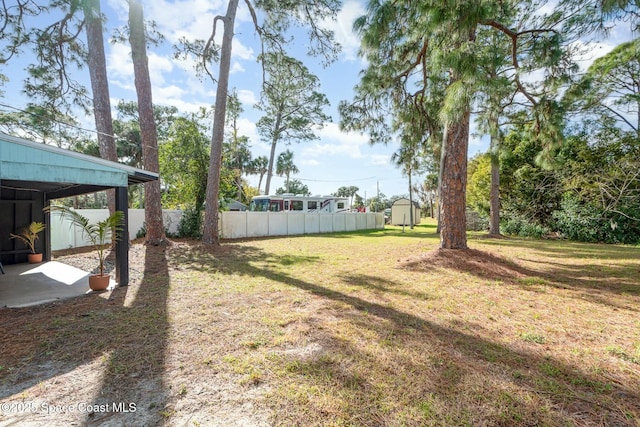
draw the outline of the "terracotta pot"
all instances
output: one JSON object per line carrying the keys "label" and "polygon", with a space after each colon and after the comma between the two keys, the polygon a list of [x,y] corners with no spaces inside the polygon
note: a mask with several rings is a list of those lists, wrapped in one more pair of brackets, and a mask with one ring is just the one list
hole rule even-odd
{"label": "terracotta pot", "polygon": [[28,254],[28,262],[33,264],[37,263],[41,263],[43,259],[43,254],[41,253],[37,253],[35,254]]}
{"label": "terracotta pot", "polygon": [[93,275],[89,276],[89,285],[91,290],[98,291],[107,289],[109,285],[110,281],[110,275],[104,275],[104,276],[97,274],[99,275]]}

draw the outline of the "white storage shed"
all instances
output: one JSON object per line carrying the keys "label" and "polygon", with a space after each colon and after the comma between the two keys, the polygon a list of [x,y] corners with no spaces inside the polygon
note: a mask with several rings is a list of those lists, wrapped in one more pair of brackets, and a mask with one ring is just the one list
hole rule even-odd
{"label": "white storage shed", "polygon": [[[402,198],[395,201],[391,208],[391,225],[411,225],[411,212],[410,210],[411,204],[410,200],[406,198]],[[413,225],[420,224],[421,220],[420,215],[420,209],[418,203],[414,201],[413,206]]]}

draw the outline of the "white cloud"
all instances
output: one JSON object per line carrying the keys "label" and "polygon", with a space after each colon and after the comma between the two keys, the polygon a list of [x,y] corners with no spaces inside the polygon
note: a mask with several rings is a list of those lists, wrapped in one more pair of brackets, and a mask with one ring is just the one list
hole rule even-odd
{"label": "white cloud", "polygon": [[364,6],[358,1],[352,0],[348,0],[344,4],[342,9],[338,12],[336,21],[326,20],[321,24],[334,32],[336,40],[342,45],[342,52],[344,59],[352,61],[357,58],[357,52],[360,46],[360,39],[353,31],[353,24],[355,20],[366,13]]}
{"label": "white cloud", "polygon": [[149,69],[150,79],[153,85],[164,85],[166,82],[164,77],[164,73],[170,73],[173,71],[174,67],[172,60],[166,57],[158,55],[154,53],[148,53],[148,65]]}
{"label": "white cloud", "polygon": [[319,157],[346,156],[353,158],[360,158],[361,156],[360,150],[351,150],[348,146],[344,145],[328,143],[313,142],[304,146],[301,151],[301,155],[303,156],[303,161],[309,161],[314,160]]}
{"label": "white cloud", "polygon": [[109,77],[111,82],[126,89],[135,90],[133,74],[133,67],[131,59],[129,46],[122,44],[116,44],[111,46],[107,59],[106,59]]}
{"label": "white cloud", "polygon": [[321,157],[325,157],[337,156],[353,158],[362,158],[361,146],[368,144],[368,137],[355,132],[341,132],[337,123],[327,123],[323,128],[318,131],[319,141],[314,141],[306,144],[301,150],[302,161],[311,161],[316,160]]}
{"label": "white cloud", "polygon": [[575,60],[576,60],[582,72],[586,71],[593,63],[597,59],[606,55],[616,47],[616,44],[604,42],[587,42],[577,41],[571,46],[578,50],[578,54]]}
{"label": "white cloud", "polygon": [[257,132],[257,129],[255,123],[245,118],[240,118],[238,121],[239,134],[248,137],[253,148],[265,144],[260,144],[260,137]]}
{"label": "white cloud", "polygon": [[251,60],[255,59],[255,57],[253,49],[244,45],[235,37],[232,42],[232,55],[237,58],[244,60]]}
{"label": "white cloud", "polygon": [[241,73],[245,71],[245,68],[239,62],[235,61],[234,61],[231,66],[230,69],[230,74]]}
{"label": "white cloud", "polygon": [[319,166],[321,163],[318,161],[314,159],[306,159],[300,161],[300,164],[304,166],[313,166],[311,167]]}
{"label": "white cloud", "polygon": [[357,132],[345,132],[340,129],[338,123],[326,123],[323,128],[318,131],[320,139],[328,139],[338,141],[338,142],[352,146],[357,145],[357,146],[366,145],[368,142],[368,136]]}
{"label": "white cloud", "polygon": [[[169,42],[176,43],[181,36],[185,36],[191,39],[202,39],[206,40],[211,32],[213,23],[213,19],[216,15],[224,13],[224,7],[227,3],[222,0],[197,0],[167,1],[155,1],[146,3],[144,12],[146,19],[155,21],[158,25],[158,30],[166,37]],[[219,33],[222,33],[221,28]]]}
{"label": "white cloud", "polygon": [[391,164],[390,156],[388,155],[376,154],[370,156],[370,163],[375,166],[390,166]]}
{"label": "white cloud", "polygon": [[237,92],[239,100],[240,100],[242,104],[246,105],[247,107],[252,108],[258,101],[255,94],[252,90],[240,89]]}

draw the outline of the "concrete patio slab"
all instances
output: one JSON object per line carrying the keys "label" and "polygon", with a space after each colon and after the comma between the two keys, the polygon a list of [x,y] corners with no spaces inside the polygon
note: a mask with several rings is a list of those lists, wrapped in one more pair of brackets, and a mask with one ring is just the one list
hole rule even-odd
{"label": "concrete patio slab", "polygon": [[[0,274],[0,307],[7,307],[12,308],[32,306],[91,293],[88,284],[89,273],[66,264],[54,261],[37,264],[26,264],[4,265],[5,274]],[[111,279],[110,288],[112,288],[117,284]]]}

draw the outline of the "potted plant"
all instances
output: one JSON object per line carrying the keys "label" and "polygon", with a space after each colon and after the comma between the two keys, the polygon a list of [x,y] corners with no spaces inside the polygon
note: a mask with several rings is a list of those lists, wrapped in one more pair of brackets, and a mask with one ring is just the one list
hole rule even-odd
{"label": "potted plant", "polygon": [[20,240],[26,244],[29,248],[31,252],[28,256],[28,263],[38,263],[42,262],[43,253],[36,253],[35,243],[38,238],[38,234],[45,229],[45,224],[35,221],[30,224],[18,230],[16,234],[10,233],[10,238],[12,239],[16,238]]}
{"label": "potted plant", "polygon": [[70,220],[71,224],[80,228],[84,236],[90,241],[92,246],[98,257],[99,263],[99,274],[89,275],[89,285],[92,290],[103,290],[108,288],[110,276],[104,272],[105,252],[107,245],[110,241],[116,241],[118,237],[118,231],[122,230],[124,219],[124,213],[121,211],[116,211],[104,220],[94,223],[90,223],[89,219],[72,209],[62,206],[52,206],[45,210],[61,212],[62,216]]}

